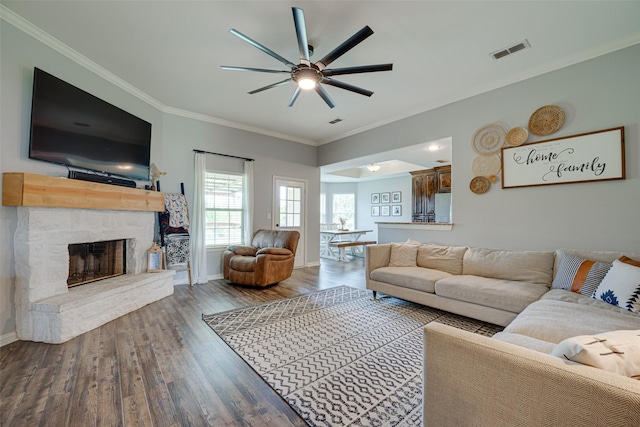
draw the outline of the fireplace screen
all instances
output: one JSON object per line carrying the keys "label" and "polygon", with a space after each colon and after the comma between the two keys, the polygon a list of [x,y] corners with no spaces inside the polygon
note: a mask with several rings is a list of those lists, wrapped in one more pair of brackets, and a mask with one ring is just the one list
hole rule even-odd
{"label": "fireplace screen", "polygon": [[76,244],[69,245],[69,274],[67,282],[68,287],[76,286],[99,280],[124,274],[126,273],[126,249],[125,240],[107,241]]}

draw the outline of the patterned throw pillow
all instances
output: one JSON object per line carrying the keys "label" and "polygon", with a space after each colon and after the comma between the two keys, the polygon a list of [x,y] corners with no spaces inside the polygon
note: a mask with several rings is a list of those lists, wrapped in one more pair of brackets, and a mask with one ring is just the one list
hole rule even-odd
{"label": "patterned throw pillow", "polygon": [[419,246],[417,245],[391,243],[391,249],[389,267],[415,267],[416,265],[417,252]]}
{"label": "patterned throw pillow", "polygon": [[601,282],[611,267],[610,263],[598,262],[584,259],[567,253],[563,253],[558,269],[558,271],[552,283],[552,288],[569,290],[587,296],[591,296],[596,288]]}
{"label": "patterned throw pillow", "polygon": [[610,270],[600,284],[595,290],[592,297],[626,309],[636,313],[640,313],[640,267],[625,263],[619,260],[615,260]]}
{"label": "patterned throw pillow", "polygon": [[619,330],[592,335],[586,335],[569,338],[561,342],[551,351],[551,355],[619,374],[640,380],[640,330]]}
{"label": "patterned throw pillow", "polygon": [[622,256],[619,260],[624,263],[638,267],[640,267],[640,261],[637,261],[626,256]]}

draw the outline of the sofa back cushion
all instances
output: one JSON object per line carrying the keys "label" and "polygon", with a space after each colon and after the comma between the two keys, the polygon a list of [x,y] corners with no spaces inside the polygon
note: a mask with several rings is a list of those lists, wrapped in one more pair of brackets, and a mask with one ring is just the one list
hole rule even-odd
{"label": "sofa back cushion", "polygon": [[463,262],[463,274],[472,275],[509,280],[551,285],[554,261],[554,253],[543,251],[522,251],[498,250],[479,248],[468,248],[464,255]]}
{"label": "sofa back cushion", "polygon": [[463,257],[468,247],[444,246],[433,244],[423,244],[418,247],[417,258],[417,266],[427,268],[443,271],[454,275],[458,275],[462,274],[463,268]]}

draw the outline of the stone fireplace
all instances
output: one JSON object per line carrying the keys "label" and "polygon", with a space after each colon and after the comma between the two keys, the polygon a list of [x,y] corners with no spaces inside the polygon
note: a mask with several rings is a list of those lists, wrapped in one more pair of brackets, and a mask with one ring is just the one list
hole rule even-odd
{"label": "stone fireplace", "polygon": [[[157,300],[173,294],[173,271],[146,273],[147,253],[153,242],[156,212],[164,210],[164,195],[158,192],[17,172],[4,172],[2,184],[2,205],[16,207],[16,227],[14,236],[16,331],[19,339],[55,343],[61,343]],[[122,274],[96,281],[88,281],[81,286],[69,287],[67,282],[71,268],[69,246],[85,242],[100,242],[121,239],[122,248],[114,250],[122,255]],[[99,248],[93,247],[91,256],[95,258]]]}
{"label": "stone fireplace", "polygon": [[[73,209],[34,207],[17,207],[17,226],[14,242],[16,269],[16,312],[17,334],[20,339],[53,343],[61,343],[112,320],[173,293],[173,272],[146,273],[146,254],[153,241],[155,212],[124,211],[89,209]],[[70,260],[69,245],[86,242],[101,242],[109,240],[123,240],[124,264],[125,274],[87,283],[80,286],[68,287]]]}

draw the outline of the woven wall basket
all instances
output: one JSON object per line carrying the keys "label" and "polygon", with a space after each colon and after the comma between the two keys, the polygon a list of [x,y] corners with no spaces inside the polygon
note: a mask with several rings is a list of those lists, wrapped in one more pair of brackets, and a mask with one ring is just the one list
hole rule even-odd
{"label": "woven wall basket", "polygon": [[482,127],[476,131],[472,139],[472,147],[475,152],[480,155],[485,155],[498,153],[504,144],[506,136],[506,131],[500,126],[496,124],[489,124]]}
{"label": "woven wall basket", "polygon": [[558,105],[548,105],[540,108],[531,115],[528,125],[530,131],[534,134],[540,136],[549,135],[559,130],[563,126],[565,119],[565,113]]}
{"label": "woven wall basket", "polygon": [[523,144],[528,138],[529,134],[528,130],[524,127],[517,127],[510,129],[506,136],[506,144],[510,146],[518,146]]}

